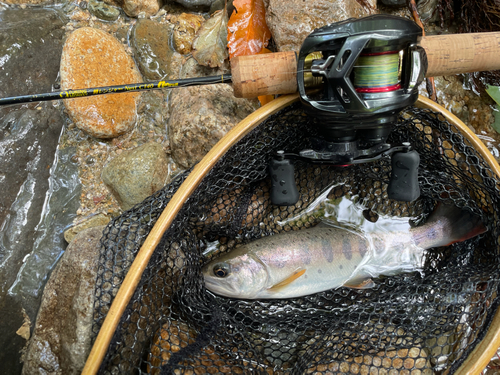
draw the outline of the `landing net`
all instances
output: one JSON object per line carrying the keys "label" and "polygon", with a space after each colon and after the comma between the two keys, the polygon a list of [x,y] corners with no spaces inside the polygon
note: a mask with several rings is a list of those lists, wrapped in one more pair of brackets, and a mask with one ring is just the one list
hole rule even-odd
{"label": "landing net", "polygon": [[[411,374],[451,373],[458,368],[485,334],[499,303],[497,296],[500,278],[500,183],[488,165],[466,138],[440,115],[427,110],[412,108],[402,114],[388,141],[394,144],[410,141],[421,157],[419,180],[422,196],[414,203],[405,203],[389,200],[386,192],[390,174],[390,160],[344,168],[295,163],[295,178],[301,197],[295,206],[281,207],[271,204],[269,196],[270,184],[267,168],[271,156],[279,149],[296,152],[309,147],[308,137],[315,134],[314,121],[297,103],[270,117],[229,150],[209,173],[184,205],[155,251],[123,316],[100,369],[101,373],[201,374],[234,373],[300,374],[304,373]],[[306,220],[292,221],[283,226],[278,223],[297,216],[326,189],[337,184],[330,192],[330,198],[357,195],[373,213],[425,219],[439,201],[450,203],[479,215],[488,229],[487,233],[467,241],[430,251],[423,271],[376,279],[374,289],[360,290],[341,288],[299,298],[283,300],[240,300],[220,297],[204,289],[201,267],[204,263],[242,243],[281,232],[299,230],[315,225],[319,219],[311,214]],[[102,240],[96,289],[93,331],[96,335],[135,256],[162,211],[187,176],[187,171],[163,189],[114,220],[107,226]]]}

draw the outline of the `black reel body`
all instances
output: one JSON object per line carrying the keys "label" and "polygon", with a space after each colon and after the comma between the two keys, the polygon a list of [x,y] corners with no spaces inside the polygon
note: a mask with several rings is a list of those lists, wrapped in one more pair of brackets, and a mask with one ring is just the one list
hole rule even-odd
{"label": "black reel body", "polygon": [[417,44],[422,36],[422,29],[412,21],[399,17],[384,15],[374,15],[364,18],[347,20],[318,28],[306,38],[299,53],[297,81],[301,101],[306,112],[315,118],[318,136],[310,138],[312,149],[300,151],[299,155],[281,153],[272,161],[270,169],[273,182],[273,203],[281,205],[295,204],[298,193],[290,195],[294,190],[292,159],[343,166],[373,161],[382,157],[397,157],[393,164],[393,174],[389,188],[389,196],[395,200],[412,201],[419,197],[417,176],[418,168],[418,155],[408,144],[401,149],[401,145],[391,146],[386,141],[401,110],[414,104],[418,97],[418,86],[424,79],[427,63],[425,51]]}

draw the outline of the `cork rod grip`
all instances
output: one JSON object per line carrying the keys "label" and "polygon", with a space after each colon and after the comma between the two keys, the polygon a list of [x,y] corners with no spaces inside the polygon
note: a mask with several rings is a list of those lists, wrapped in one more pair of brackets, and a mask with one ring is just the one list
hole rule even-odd
{"label": "cork rod grip", "polygon": [[232,86],[236,97],[251,98],[256,98],[257,96],[273,94],[285,94],[297,92],[297,61],[295,52],[279,52],[264,54],[232,57],[231,62]]}
{"label": "cork rod grip", "polygon": [[426,36],[422,38],[420,45],[425,49],[428,61],[428,69],[426,75],[428,77],[448,75],[479,71],[500,70],[500,32],[489,32],[487,33],[453,34],[445,35]]}

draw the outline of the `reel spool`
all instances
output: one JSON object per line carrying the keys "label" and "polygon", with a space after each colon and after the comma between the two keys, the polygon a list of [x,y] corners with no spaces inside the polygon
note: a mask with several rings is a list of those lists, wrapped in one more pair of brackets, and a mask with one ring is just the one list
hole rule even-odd
{"label": "reel spool", "polygon": [[[392,157],[393,173],[388,195],[395,200],[412,201],[420,195],[417,176],[419,157],[408,142],[393,147],[386,142],[400,111],[416,102],[418,95],[418,86],[423,80],[427,66],[425,50],[417,45],[422,35],[422,29],[411,21],[399,17],[383,15],[375,15],[366,18],[346,20],[317,29],[306,38],[299,53],[297,81],[300,98],[306,112],[315,118],[318,135],[310,138],[311,148],[295,154],[280,152],[271,162],[270,168],[273,179],[272,200],[277,205],[290,205],[296,203],[298,198],[297,188],[293,184],[293,166],[291,160],[296,159],[316,163],[324,163],[342,166],[369,162],[386,157]],[[320,86],[319,91],[310,92],[306,88]]]}

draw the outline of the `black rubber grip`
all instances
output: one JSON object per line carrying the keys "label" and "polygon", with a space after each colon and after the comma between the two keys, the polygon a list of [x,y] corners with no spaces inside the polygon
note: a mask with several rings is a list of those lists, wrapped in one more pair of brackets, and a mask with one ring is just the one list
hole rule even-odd
{"label": "black rubber grip", "polygon": [[392,171],[390,181],[388,187],[388,195],[390,199],[410,202],[416,200],[420,195],[420,191],[418,181],[418,169],[420,158],[418,152],[414,151],[410,151],[408,152],[399,152],[392,155]]}
{"label": "black rubber grip", "polygon": [[294,174],[294,168],[291,160],[287,159],[280,160],[272,159],[269,166],[272,184],[271,191],[271,200],[273,204],[285,206],[294,205],[299,200],[299,194],[295,181]]}

